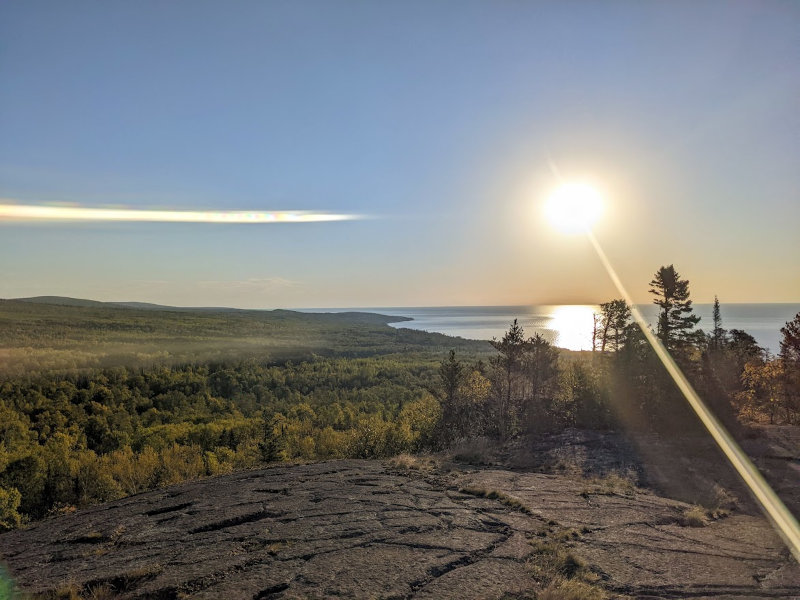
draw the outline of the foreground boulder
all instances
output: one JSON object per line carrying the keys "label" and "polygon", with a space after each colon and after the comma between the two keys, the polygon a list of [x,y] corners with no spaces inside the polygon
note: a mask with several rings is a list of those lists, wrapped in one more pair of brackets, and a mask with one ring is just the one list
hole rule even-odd
{"label": "foreground boulder", "polygon": [[34,524],[30,528],[0,535],[0,556],[24,591],[45,597],[73,594],[91,597],[244,599],[350,597],[355,598],[532,598],[546,586],[552,591],[579,574],[586,594],[656,598],[781,598],[800,596],[800,569],[765,520],[753,515],[697,515],[689,505],[659,497],[616,480],[587,481],[560,476],[481,468],[435,467],[412,460],[408,465],[353,460],[268,468],[172,486]]}

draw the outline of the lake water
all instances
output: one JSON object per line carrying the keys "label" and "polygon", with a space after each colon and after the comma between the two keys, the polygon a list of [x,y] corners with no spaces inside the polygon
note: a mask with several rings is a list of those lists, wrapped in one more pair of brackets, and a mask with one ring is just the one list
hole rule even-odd
{"label": "lake water", "polygon": [[[540,305],[534,306],[440,307],[388,307],[359,309],[383,314],[410,317],[413,321],[394,323],[394,327],[417,329],[470,339],[489,340],[495,337],[500,338],[509,327],[513,319],[517,318],[528,336],[538,333],[557,346],[575,350],[587,350],[591,348],[592,315],[599,307],[588,305]],[[800,304],[734,304],[720,305],[724,329],[741,329],[752,335],[760,345],[775,353],[779,351],[780,329],[800,311]],[[695,313],[702,318],[698,326],[707,332],[712,328],[712,304],[694,304]],[[638,306],[645,317],[654,326],[658,309],[654,304]]]}

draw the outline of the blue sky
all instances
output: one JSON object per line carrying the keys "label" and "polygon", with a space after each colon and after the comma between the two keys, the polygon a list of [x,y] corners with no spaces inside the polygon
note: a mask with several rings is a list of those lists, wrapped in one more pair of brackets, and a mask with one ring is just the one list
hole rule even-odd
{"label": "blue sky", "polygon": [[110,300],[141,300],[173,304],[273,307],[563,303],[599,302],[616,295],[587,241],[554,233],[542,220],[539,207],[557,181],[550,163],[567,179],[593,182],[607,197],[607,213],[595,232],[636,299],[647,302],[647,284],[659,265],[674,263],[699,302],[800,301],[800,168],[800,4],[793,2],[576,2],[49,2],[29,2],[0,5],[0,199],[27,204],[54,203],[182,210],[303,209],[371,215],[371,219],[337,223],[260,225],[0,223],[0,297],[54,294]]}

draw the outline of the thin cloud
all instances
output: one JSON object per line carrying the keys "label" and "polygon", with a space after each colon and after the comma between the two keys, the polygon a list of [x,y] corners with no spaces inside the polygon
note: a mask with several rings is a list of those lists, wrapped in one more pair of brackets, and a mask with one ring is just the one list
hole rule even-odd
{"label": "thin cloud", "polygon": [[273,277],[269,278],[250,278],[243,280],[237,280],[219,281],[215,280],[198,282],[198,285],[205,288],[213,288],[264,291],[278,289],[294,288],[302,285],[302,282],[278,277]]}

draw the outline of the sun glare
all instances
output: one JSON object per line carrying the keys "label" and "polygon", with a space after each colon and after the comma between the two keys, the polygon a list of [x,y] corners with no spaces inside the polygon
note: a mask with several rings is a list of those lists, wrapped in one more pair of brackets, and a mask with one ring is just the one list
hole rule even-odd
{"label": "sun glare", "polygon": [[545,212],[548,219],[555,228],[565,233],[578,233],[588,230],[601,215],[603,208],[602,196],[592,187],[582,184],[571,183],[562,185],[550,196],[545,205]]}

